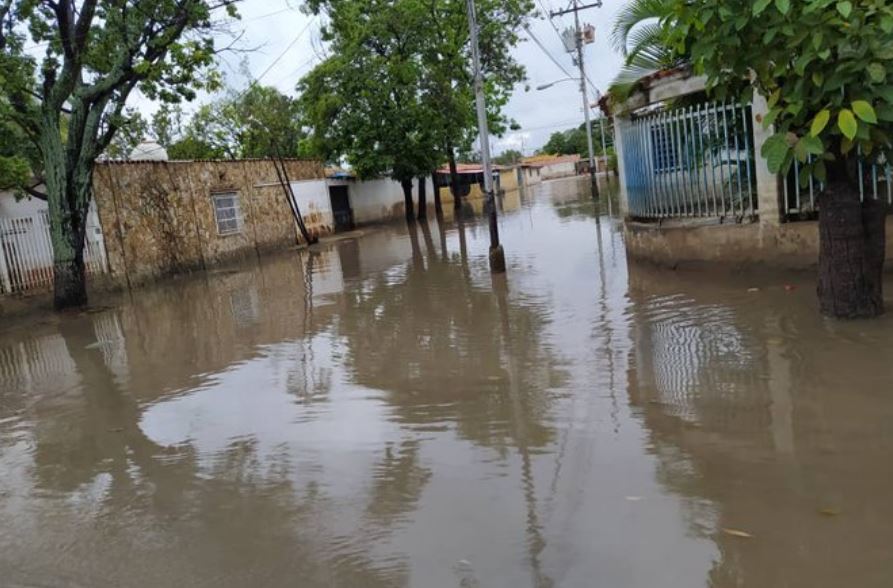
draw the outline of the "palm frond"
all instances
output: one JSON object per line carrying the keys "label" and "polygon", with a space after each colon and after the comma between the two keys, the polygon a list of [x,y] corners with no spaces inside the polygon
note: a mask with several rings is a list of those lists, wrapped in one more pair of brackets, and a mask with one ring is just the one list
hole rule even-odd
{"label": "palm frond", "polygon": [[674,59],[673,53],[663,40],[664,31],[659,23],[653,22],[642,25],[632,31],[628,38],[629,47],[626,60],[627,64],[634,63],[637,58],[666,65],[670,64]]}
{"label": "palm frond", "polygon": [[617,15],[612,29],[611,38],[615,49],[624,55],[628,55],[630,33],[639,26],[653,20],[659,21],[669,14],[668,2],[664,0],[632,0]]}

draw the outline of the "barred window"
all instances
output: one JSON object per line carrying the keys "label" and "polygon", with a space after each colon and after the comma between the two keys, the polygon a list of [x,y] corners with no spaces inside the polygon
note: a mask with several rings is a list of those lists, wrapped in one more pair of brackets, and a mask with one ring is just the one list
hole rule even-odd
{"label": "barred window", "polygon": [[653,125],[650,130],[651,136],[652,155],[654,164],[654,172],[656,173],[676,171],[679,167],[678,156],[671,127],[667,125]]}
{"label": "barred window", "polygon": [[230,235],[240,233],[242,225],[242,219],[238,194],[234,192],[232,193],[221,193],[213,195],[214,209],[218,233],[220,235]]}

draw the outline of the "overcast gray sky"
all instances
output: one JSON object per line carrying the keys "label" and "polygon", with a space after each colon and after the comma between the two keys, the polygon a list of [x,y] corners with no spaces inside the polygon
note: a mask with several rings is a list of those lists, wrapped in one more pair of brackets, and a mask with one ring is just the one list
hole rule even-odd
{"label": "overcast gray sky", "polygon": [[[248,82],[240,76],[239,65],[244,57],[253,76],[264,74],[261,82],[293,95],[297,80],[317,63],[325,50],[319,38],[320,19],[301,13],[302,0],[245,0],[239,5],[242,21],[234,26],[235,31],[245,31],[239,41],[240,46],[259,49],[245,54],[223,54],[222,68],[230,84],[242,88]],[[523,85],[517,86],[507,111],[523,128],[493,141],[497,154],[507,148],[523,148],[528,154],[545,143],[552,132],[577,126],[583,122],[582,100],[576,82],[563,82],[543,91],[536,91],[535,87],[567,76],[531,39],[526,39],[515,51],[516,58],[527,67],[529,92]],[[609,34],[614,15],[626,0],[604,0],[604,7],[581,11],[581,21],[596,26],[596,42],[585,47],[588,78],[603,91],[621,66],[621,60],[611,47]],[[533,34],[568,72],[577,75],[571,56],[565,52],[559,36],[547,19],[538,19],[531,24]],[[536,0],[538,9],[542,12],[566,8],[570,0]],[[560,30],[573,26],[573,15],[555,18],[554,24]],[[150,105],[138,100],[141,108],[151,109]],[[272,64],[281,55],[281,60]]]}

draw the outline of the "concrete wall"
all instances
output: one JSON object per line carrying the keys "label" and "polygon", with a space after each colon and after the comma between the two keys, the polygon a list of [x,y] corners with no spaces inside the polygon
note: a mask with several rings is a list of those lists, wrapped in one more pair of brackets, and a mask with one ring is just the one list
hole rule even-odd
{"label": "concrete wall", "polygon": [[[405,218],[405,205],[403,191],[400,183],[388,178],[372,180],[349,182],[349,197],[354,216],[354,222],[358,225],[395,220]],[[426,199],[428,207],[433,209],[434,187],[429,177],[426,182]],[[417,207],[418,199],[418,184],[416,180],[413,184],[413,202]],[[450,190],[442,190],[441,194],[444,198],[448,196]]]}
{"label": "concrete wall", "polygon": [[499,172],[499,186],[502,191],[511,191],[519,189],[518,173],[516,168],[512,167],[512,168],[501,169]]}
{"label": "concrete wall", "polygon": [[295,182],[291,182],[292,190],[309,233],[319,235],[334,233],[334,217],[326,179],[316,179]]}
{"label": "concrete wall", "polygon": [[[98,164],[94,174],[94,196],[104,232],[111,276],[120,283],[134,284],[151,280],[163,275],[205,268],[234,259],[291,246],[297,242],[295,224],[272,162],[267,160],[192,162],[135,162]],[[238,194],[243,222],[238,233],[223,236],[218,234],[213,201],[214,193],[234,192]],[[319,162],[291,160],[286,162],[289,178],[295,181],[323,178],[323,168]]]}
{"label": "concrete wall", "polygon": [[[646,205],[649,197],[647,189],[630,183],[624,170],[637,150],[623,144],[631,122],[630,113],[648,105],[698,92],[704,89],[705,78],[692,76],[690,71],[682,69],[648,82],[645,89],[635,94],[624,104],[614,105],[615,146],[619,165],[621,214],[626,217],[625,236],[630,259],[672,267],[696,264],[707,264],[731,270],[747,266],[786,270],[811,270],[817,266],[819,238],[817,222],[783,222],[782,194],[778,177],[769,171],[765,160],[757,154],[755,175],[758,218],[757,222],[740,224],[719,224],[716,219],[688,220],[681,218],[655,223],[639,223],[629,219],[632,213]],[[700,205],[708,204],[704,216],[718,215],[713,200],[722,201],[719,183],[726,184],[732,176],[737,178],[736,166],[728,164],[717,170],[715,191],[712,174],[700,174],[711,179],[705,185],[699,185],[699,193],[703,195]],[[765,100],[757,96],[752,103],[753,131],[751,143],[754,152],[759,154],[766,139],[774,133],[773,128],[763,129],[763,118],[768,110]],[[658,188],[661,195],[672,194],[670,200],[678,204],[686,202],[690,193],[683,184],[689,179],[685,173],[671,173],[659,179]],[[745,202],[731,201],[726,194],[726,205],[731,207],[737,216]],[[888,243],[888,259],[893,253],[893,244]],[[741,159],[731,151],[726,159]],[[639,208],[630,211],[630,200]],[[893,222],[888,218],[888,230],[893,227]]]}
{"label": "concrete wall", "polygon": [[47,205],[44,201],[28,196],[21,200],[17,200],[12,192],[4,191],[0,191],[0,218],[8,218],[29,217],[47,209]]}
{"label": "concrete wall", "polygon": [[[53,253],[49,227],[47,202],[30,196],[17,201],[13,192],[0,192],[0,279],[0,293],[7,293],[12,290],[22,293],[48,288],[52,281]],[[85,254],[88,272],[92,278],[105,273],[107,266],[103,232],[101,228],[95,202],[91,202],[88,211]],[[37,186],[38,191],[45,191],[45,186]]]}
{"label": "concrete wall", "polygon": [[[625,226],[625,239],[629,258],[668,267],[705,264],[734,270],[749,266],[785,270],[813,270],[817,266],[819,247],[818,221],[784,223],[706,224],[695,221],[681,221],[676,223],[653,224],[627,222]],[[893,269],[893,240],[887,239],[888,269]],[[887,232],[893,231],[893,217],[887,217]]]}
{"label": "concrete wall", "polygon": [[530,186],[538,184],[542,182],[541,168],[535,167],[523,167],[519,169],[520,179],[524,186]]}
{"label": "concrete wall", "polygon": [[550,164],[544,162],[541,172],[541,177],[544,179],[552,179],[566,177],[576,175],[576,162],[572,161],[563,161]]}

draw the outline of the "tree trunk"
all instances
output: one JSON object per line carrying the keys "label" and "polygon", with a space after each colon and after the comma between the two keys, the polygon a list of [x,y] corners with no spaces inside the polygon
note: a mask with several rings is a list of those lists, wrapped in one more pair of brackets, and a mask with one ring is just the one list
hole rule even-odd
{"label": "tree trunk", "polygon": [[45,132],[41,137],[41,149],[44,161],[51,243],[53,248],[54,276],[54,309],[59,310],[87,305],[86,276],[84,261],[84,245],[86,233],[86,220],[92,186],[92,162],[71,161],[66,155],[54,129],[53,120],[45,121]]}
{"label": "tree trunk", "polygon": [[422,220],[427,218],[427,212],[426,179],[425,177],[418,177],[418,219]]}
{"label": "tree trunk", "polygon": [[413,199],[412,198],[412,179],[401,180],[401,185],[404,194],[405,208],[405,213],[407,221],[411,222],[415,220]]}
{"label": "tree trunk", "polygon": [[85,306],[88,301],[86,287],[86,275],[83,254],[83,250],[73,256],[60,256],[57,248],[54,247],[54,309],[60,310]]}
{"label": "tree trunk", "polygon": [[438,185],[438,181],[436,171],[431,174],[433,190],[434,194],[433,194],[435,210],[435,213],[438,218],[442,217],[443,213],[441,198],[441,193],[440,188]]}
{"label": "tree trunk", "polygon": [[418,237],[418,225],[414,222],[410,222],[408,228],[408,234],[410,242],[412,255],[412,262],[413,268],[423,270],[424,268],[424,259],[421,250],[421,248]]}
{"label": "tree trunk", "polygon": [[844,162],[828,167],[828,185],[821,197],[819,220],[820,242],[818,295],[822,314],[831,317],[845,319],[868,318],[879,316],[884,313],[883,286],[883,269],[885,257],[885,206],[881,201],[868,198],[861,203],[858,185],[847,174]]}
{"label": "tree trunk", "polygon": [[461,198],[459,191],[459,181],[458,172],[455,154],[453,147],[449,145],[448,150],[451,192],[454,199],[454,208],[457,212],[462,208]]}
{"label": "tree trunk", "polygon": [[428,222],[419,222],[419,227],[421,230],[425,244],[427,255],[431,260],[436,259],[436,251]]}
{"label": "tree trunk", "polygon": [[[54,309],[59,310],[85,306],[88,301],[86,287],[86,275],[84,259],[84,248],[86,215],[76,210],[62,210],[59,218],[50,211],[50,228],[54,262]],[[63,202],[60,207],[65,208],[67,203]]]}

